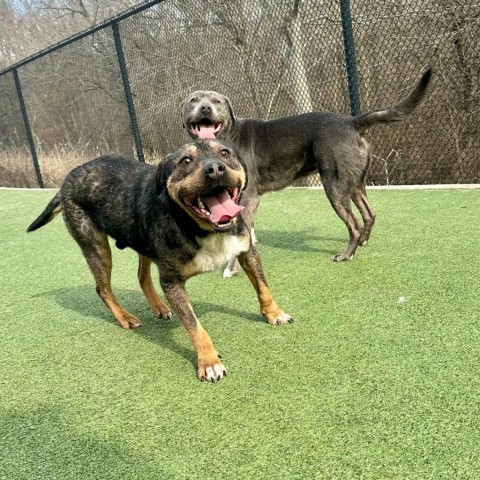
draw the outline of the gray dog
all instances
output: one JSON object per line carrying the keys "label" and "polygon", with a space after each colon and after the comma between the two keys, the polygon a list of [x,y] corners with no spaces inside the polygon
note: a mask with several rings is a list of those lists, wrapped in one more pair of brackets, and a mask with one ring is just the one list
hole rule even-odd
{"label": "gray dog", "polygon": [[[269,120],[236,118],[230,100],[216,91],[195,91],[186,98],[181,107],[183,126],[192,138],[216,138],[235,147],[247,165],[249,182],[242,199],[245,208],[243,216],[248,227],[252,228],[254,215],[259,203],[259,196],[266,192],[280,190],[290,185],[296,180],[318,171],[327,196],[336,213],[344,222],[348,230],[350,239],[347,249],[333,257],[335,263],[352,259],[358,246],[366,244],[375,221],[375,214],[367,199],[365,181],[371,161],[371,156],[365,134],[369,128],[378,123],[388,123],[402,120],[416,108],[424,98],[432,73],[429,68],[424,74],[412,92],[397,104],[387,109],[373,111],[353,117],[334,113],[315,112]],[[351,203],[352,199],[362,216],[363,226],[359,223],[352,210]],[[223,276],[231,276],[237,269],[234,262],[230,262]]]}

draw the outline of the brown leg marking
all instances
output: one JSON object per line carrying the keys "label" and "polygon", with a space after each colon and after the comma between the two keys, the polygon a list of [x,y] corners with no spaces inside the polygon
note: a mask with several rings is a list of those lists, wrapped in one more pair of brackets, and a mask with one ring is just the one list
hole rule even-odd
{"label": "brown leg marking", "polygon": [[155,316],[155,317],[165,319],[163,320],[171,319],[172,315],[167,305],[162,300],[155,289],[152,281],[150,268],[152,261],[148,258],[139,254],[139,258],[138,279],[143,292],[149,303]]}
{"label": "brown leg marking", "polygon": [[111,273],[112,265],[111,252],[107,237],[104,233],[97,232],[91,244],[82,246],[84,255],[96,282],[96,291],[113,314],[122,327],[126,329],[137,328],[142,324],[138,318],[131,314],[120,305],[113,292],[111,286]]}
{"label": "brown leg marking", "polygon": [[277,304],[273,298],[265,278],[259,256],[253,246],[251,245],[249,250],[239,255],[238,259],[242,267],[246,273],[256,291],[260,305],[261,312],[264,316],[269,324],[274,325],[279,325],[293,322],[292,317],[283,311]]}
{"label": "brown leg marking", "polygon": [[172,281],[161,281],[162,288],[168,301],[186,329],[189,335],[198,357],[198,367],[197,372],[198,378],[202,381],[209,381],[214,382],[218,381],[227,375],[227,371],[220,358],[207,332],[205,331],[196,317],[185,289],[184,282]]}

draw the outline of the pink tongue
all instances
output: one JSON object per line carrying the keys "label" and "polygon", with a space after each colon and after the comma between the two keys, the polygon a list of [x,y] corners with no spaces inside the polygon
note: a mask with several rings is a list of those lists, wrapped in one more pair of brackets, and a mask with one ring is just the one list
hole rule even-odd
{"label": "pink tongue", "polygon": [[201,124],[199,126],[199,130],[195,131],[195,132],[198,136],[198,138],[203,139],[215,139],[214,131],[215,129],[213,124],[209,125],[205,125]]}
{"label": "pink tongue", "polygon": [[211,213],[210,220],[215,223],[226,222],[237,216],[245,207],[236,204],[229,196],[226,189],[216,196],[210,196],[202,197],[202,201],[207,205]]}

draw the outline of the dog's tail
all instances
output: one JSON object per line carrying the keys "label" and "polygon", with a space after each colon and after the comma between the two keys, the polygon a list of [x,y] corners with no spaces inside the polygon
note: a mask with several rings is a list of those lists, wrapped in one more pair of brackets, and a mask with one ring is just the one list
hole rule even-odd
{"label": "dog's tail", "polygon": [[405,98],[398,103],[387,109],[373,111],[353,117],[353,124],[355,129],[361,133],[368,129],[371,126],[377,123],[388,123],[402,120],[414,110],[421,102],[425,95],[432,76],[432,70],[430,67],[424,74],[411,93]]}
{"label": "dog's tail", "polygon": [[61,212],[62,208],[61,195],[59,191],[55,196],[49,203],[45,209],[32,223],[28,228],[27,232],[33,231],[43,226],[52,220],[57,214]]}

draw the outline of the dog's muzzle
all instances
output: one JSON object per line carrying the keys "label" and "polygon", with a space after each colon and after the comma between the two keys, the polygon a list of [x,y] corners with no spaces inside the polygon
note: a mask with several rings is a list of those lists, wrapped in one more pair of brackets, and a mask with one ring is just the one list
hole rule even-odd
{"label": "dog's muzzle", "polygon": [[182,198],[186,206],[198,217],[206,221],[218,230],[229,229],[233,224],[233,220],[245,207],[238,205],[240,191],[238,187],[232,188],[228,188],[221,186],[217,186],[212,190],[204,194],[190,197],[186,196]]}
{"label": "dog's muzzle", "polygon": [[195,122],[191,122],[189,126],[190,133],[195,137],[202,139],[216,139],[216,136],[220,131],[223,125],[223,122],[213,122],[209,119],[205,117],[199,121]]}

